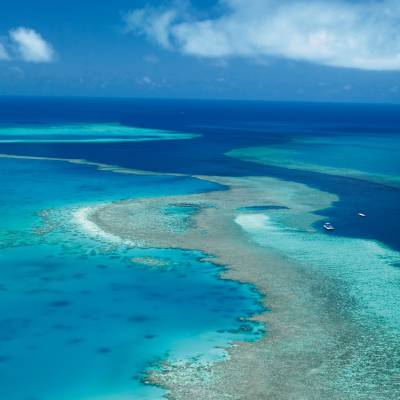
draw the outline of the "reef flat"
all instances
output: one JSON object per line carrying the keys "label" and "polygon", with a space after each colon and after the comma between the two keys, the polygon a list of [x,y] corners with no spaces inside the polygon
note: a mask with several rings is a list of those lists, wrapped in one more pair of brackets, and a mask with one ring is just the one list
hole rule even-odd
{"label": "reef flat", "polygon": [[366,135],[349,135],[343,136],[326,134],[325,136],[315,136],[298,135],[290,139],[287,143],[236,149],[226,152],[228,156],[246,161],[283,168],[320,173],[349,178],[353,178],[386,185],[396,188],[400,188],[400,178],[398,174],[398,156],[400,149],[400,142],[398,135],[388,134],[382,134],[378,137]]}
{"label": "reef flat", "polygon": [[[320,229],[321,217],[316,212],[331,206],[339,198],[332,194],[313,189],[305,185],[267,177],[239,177],[197,176],[209,190],[193,194],[151,195],[128,200],[99,203],[75,209],[73,219],[68,223],[77,225],[85,235],[126,248],[199,250],[206,261],[225,266],[222,278],[253,284],[264,296],[266,311],[251,318],[267,327],[267,335],[260,340],[235,342],[226,349],[229,356],[222,360],[205,360],[177,361],[167,358],[148,370],[143,382],[168,389],[167,397],[174,399],[200,398],[205,399],[349,399],[395,399],[399,389],[398,344],[400,337],[397,321],[399,282],[397,271],[393,266],[399,259],[398,254],[371,240],[357,240],[323,234]],[[147,253],[130,257],[130,262],[155,270],[167,268],[164,261]],[[151,173],[88,163],[102,170],[144,176]],[[63,160],[75,164],[85,164],[85,160]]]}
{"label": "reef flat", "polygon": [[[177,248],[198,249],[208,254],[211,260],[227,267],[224,277],[254,284],[265,296],[265,305],[271,310],[255,317],[268,326],[268,334],[263,340],[253,343],[238,343],[229,350],[229,359],[213,365],[205,364],[182,365],[164,364],[150,372],[148,380],[169,389],[169,397],[173,399],[201,398],[206,399],[291,399],[298,398],[315,399],[328,398],[332,399],[365,398],[374,399],[395,398],[395,377],[390,372],[384,379],[381,374],[374,375],[383,359],[389,354],[382,354],[382,347],[389,338],[380,339],[380,332],[366,329],[349,313],[348,304],[354,297],[340,281],[323,271],[318,272],[292,260],[271,247],[258,245],[234,222],[243,207],[275,206],[287,207],[286,221],[300,231],[317,234],[312,225],[319,217],[312,212],[327,207],[337,198],[333,195],[316,191],[303,185],[262,177],[231,178],[211,177],[197,177],[228,186],[229,190],[186,196],[177,196],[119,202],[94,208],[88,218],[103,230],[141,247],[159,246]],[[164,210],[171,205],[196,208],[197,212],[192,215],[182,231],[174,231],[174,219]],[[345,376],[344,371],[354,362],[359,368]],[[392,333],[390,349],[395,349],[397,334]],[[394,353],[385,363],[396,362]],[[360,358],[369,363],[363,366],[359,362]],[[277,209],[270,213],[284,212]]]}
{"label": "reef flat", "polygon": [[[88,216],[89,220],[106,232],[143,247],[161,246],[169,248],[198,249],[206,253],[212,261],[228,267],[222,277],[253,284],[265,295],[264,304],[270,310],[254,318],[267,325],[267,336],[260,341],[251,343],[237,343],[229,350],[229,359],[215,364],[197,363],[183,365],[170,363],[161,364],[149,372],[148,381],[169,389],[169,399],[201,398],[206,399],[319,399],[323,398],[336,399],[395,399],[399,383],[397,361],[399,354],[396,344],[400,337],[398,330],[392,330],[384,324],[371,326],[368,319],[379,319],[379,313],[369,309],[367,303],[345,282],[345,276],[337,276],[322,268],[314,268],[312,263],[303,264],[277,247],[269,244],[261,245],[237,224],[239,215],[250,217],[250,230],[263,227],[258,214],[261,207],[269,207],[269,215],[279,216],[291,230],[308,236],[314,240],[320,236],[328,237],[312,226],[319,218],[313,211],[328,207],[337,199],[334,195],[315,190],[303,185],[264,177],[227,178],[216,177],[197,177],[229,187],[229,190],[192,195],[142,199],[108,204],[94,208]],[[197,210],[187,217],[182,229],[176,232],[174,216],[164,210],[179,206]],[[342,265],[345,275],[352,262]],[[279,238],[290,244],[290,236]],[[257,211],[241,214],[242,209]],[[373,284],[380,285],[379,279]]]}
{"label": "reef flat", "polygon": [[124,142],[135,142],[167,140],[175,140],[192,139],[200,136],[199,135],[188,133],[181,133],[157,129],[140,128],[113,123],[98,123],[96,124],[74,124],[44,125],[26,125],[22,126],[18,125],[0,126],[0,143],[101,143]]}

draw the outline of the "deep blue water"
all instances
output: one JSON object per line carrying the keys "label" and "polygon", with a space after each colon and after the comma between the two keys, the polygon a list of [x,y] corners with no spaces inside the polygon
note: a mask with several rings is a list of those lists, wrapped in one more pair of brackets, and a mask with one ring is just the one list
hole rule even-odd
{"label": "deep blue water", "polygon": [[[332,208],[323,212],[330,221],[340,228],[340,235],[376,239],[396,249],[400,249],[400,191],[386,186],[353,179],[254,164],[226,157],[224,153],[232,149],[286,142],[294,135],[348,135],[376,139],[382,133],[400,134],[400,105],[388,105],[241,102],[219,101],[178,101],[160,100],[90,99],[2,98],[0,102],[0,124],[40,124],[78,122],[115,122],[135,126],[166,129],[203,134],[201,138],[191,140],[132,143],[78,144],[0,144],[0,153],[48,156],[68,158],[83,158],[88,160],[153,171],[235,176],[258,175],[267,175],[298,182],[339,195],[340,201]],[[361,210],[368,211],[368,227],[363,220],[349,224],[348,218]]]}

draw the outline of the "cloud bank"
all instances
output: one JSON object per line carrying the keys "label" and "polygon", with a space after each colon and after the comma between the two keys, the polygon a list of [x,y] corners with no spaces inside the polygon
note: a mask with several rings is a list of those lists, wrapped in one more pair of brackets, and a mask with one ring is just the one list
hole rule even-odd
{"label": "cloud bank", "polygon": [[208,58],[239,57],[278,57],[336,67],[354,68],[368,70],[400,70],[400,2],[395,0],[218,0],[218,16],[211,18],[201,18],[179,7],[173,7],[161,9],[148,8],[133,10],[125,16],[127,31],[142,34],[164,48],[177,51],[189,55]]}
{"label": "cloud bank", "polygon": [[33,29],[23,27],[19,27],[9,31],[7,41],[7,46],[0,42],[0,60],[10,60],[17,59],[34,63],[46,63],[54,61],[55,53],[51,44],[45,40],[42,36]]}

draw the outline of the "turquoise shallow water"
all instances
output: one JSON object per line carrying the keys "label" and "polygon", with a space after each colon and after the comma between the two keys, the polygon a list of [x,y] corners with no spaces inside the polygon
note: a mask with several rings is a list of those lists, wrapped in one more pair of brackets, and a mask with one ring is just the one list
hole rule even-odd
{"label": "turquoise shallow water", "polygon": [[31,233],[32,229],[38,225],[38,212],[50,208],[69,206],[93,205],[94,203],[138,197],[166,195],[172,193],[195,193],[219,188],[218,186],[208,182],[184,177],[173,176],[169,177],[159,176],[118,174],[111,171],[97,171],[96,167],[55,161],[27,160],[8,158],[0,158],[0,162],[2,193],[0,203],[0,212],[2,216],[0,238],[8,242],[19,233],[21,238]]}
{"label": "turquoise shallow water", "polygon": [[159,271],[130,261],[131,256],[146,255],[150,252],[127,252],[122,258],[118,253],[102,255],[65,254],[63,247],[41,245],[33,248],[20,248],[3,251],[1,255],[2,272],[0,355],[0,376],[2,397],[12,399],[60,399],[135,398],[160,398],[160,391],[140,385],[139,374],[152,362],[164,358],[187,360],[199,356],[212,360],[223,355],[214,347],[226,345],[229,340],[257,337],[257,327],[247,323],[239,323],[235,318],[254,312],[255,294],[238,284],[220,281],[217,276],[218,270],[215,266],[199,262],[197,253],[157,250],[156,255],[172,266]]}
{"label": "turquoise shallow water", "polygon": [[333,135],[317,136],[298,135],[291,137],[290,141],[283,144],[272,145],[267,147],[254,147],[232,150],[229,155],[242,159],[268,165],[342,176],[356,177],[374,181],[389,183],[400,184],[399,169],[400,139],[398,134],[382,134],[376,135]]}
{"label": "turquoise shallow water", "polygon": [[288,224],[286,215],[281,211],[273,213],[268,211],[264,213],[239,214],[236,222],[249,232],[257,243],[275,249],[310,270],[320,271],[343,285],[342,290],[356,302],[345,312],[352,312],[354,319],[361,319],[370,325],[383,326],[395,330],[400,334],[400,271],[397,267],[400,263],[400,253],[390,249],[378,242],[370,240],[346,238],[331,235],[316,231],[302,230]]}
{"label": "turquoise shallow water", "polygon": [[119,174],[108,171],[98,171],[93,167],[54,161],[0,159],[0,183],[3,194],[0,209],[3,217],[0,227],[0,396],[11,400],[82,399],[160,399],[163,392],[159,389],[141,384],[140,376],[149,365],[163,359],[186,361],[193,359],[212,361],[224,357],[221,347],[236,339],[255,340],[263,334],[262,326],[238,319],[260,311],[259,296],[251,287],[219,279],[220,268],[201,260],[203,255],[193,251],[157,249],[128,249],[122,245],[112,245],[89,238],[73,224],[67,225],[77,207],[125,198],[196,192],[219,188],[204,181],[186,178]]}
{"label": "turquoise shallow water", "polygon": [[294,142],[293,147],[293,151],[296,155],[294,160],[305,163],[310,163],[322,166],[362,171],[367,173],[394,176],[399,175],[399,168],[398,157],[400,150],[400,139],[398,134],[381,134],[379,135],[373,135],[319,136],[306,137]]}
{"label": "turquoise shallow water", "polygon": [[341,364],[340,372],[333,383],[349,394],[349,398],[360,398],[395,399],[399,389],[400,364],[400,351],[398,346],[400,337],[400,253],[392,250],[378,242],[364,239],[345,238],[320,232],[300,229],[292,224],[285,213],[291,211],[268,211],[263,213],[239,213],[235,220],[256,243],[278,252],[299,267],[303,272],[316,278],[312,290],[322,296],[322,303],[315,305],[321,307],[321,328],[325,317],[331,312],[331,318],[336,321],[335,332],[338,336],[347,325],[343,325],[343,321],[349,322],[352,328],[346,331],[346,337],[337,351],[332,351],[332,357],[340,357],[336,362]]}
{"label": "turquoise shallow water", "polygon": [[194,134],[186,133],[180,133],[166,130],[132,127],[114,123],[93,123],[91,124],[69,124],[47,125],[0,125],[0,143],[97,143],[136,142],[160,140],[173,140],[192,139],[199,136]]}

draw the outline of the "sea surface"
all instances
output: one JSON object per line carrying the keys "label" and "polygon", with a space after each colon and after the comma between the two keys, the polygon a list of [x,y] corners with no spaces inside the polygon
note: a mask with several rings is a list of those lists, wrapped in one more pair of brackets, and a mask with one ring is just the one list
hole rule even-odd
{"label": "sea surface", "polygon": [[[221,268],[203,260],[204,255],[196,251],[127,248],[124,243],[88,237],[75,219],[77,210],[115,200],[202,192],[227,189],[190,175],[249,176],[268,176],[304,184],[312,188],[337,195],[338,199],[330,208],[316,211],[321,218],[306,230],[299,229],[287,208],[264,205],[239,210],[236,221],[257,245],[272,248],[300,264],[330,276],[349,295],[348,312],[367,329],[383,329],[383,338],[399,334],[400,326],[400,153],[400,107],[395,105],[376,105],[104,99],[44,98],[0,98],[0,155],[0,207],[0,397],[12,400],[72,399],[77,400],[124,399],[160,399],[164,391],[143,382],[142,373],[161,360],[218,360],[226,356],[222,348],[237,340],[256,340],[269,332],[263,326],[242,320],[262,311],[261,296],[251,286],[220,279]],[[322,224],[329,221],[336,227],[335,232],[324,232]],[[120,168],[152,172],[142,175],[125,173]],[[390,364],[393,377],[399,366]]]}

